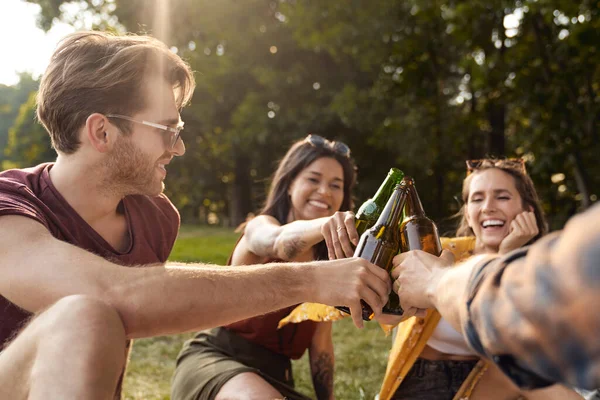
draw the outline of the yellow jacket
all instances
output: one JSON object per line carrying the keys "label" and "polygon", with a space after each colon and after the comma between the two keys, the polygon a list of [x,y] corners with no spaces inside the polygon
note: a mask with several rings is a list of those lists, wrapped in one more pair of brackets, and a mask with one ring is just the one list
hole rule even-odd
{"label": "yellow jacket", "polygon": [[[379,395],[379,400],[389,400],[395,392],[414,364],[428,341],[441,318],[441,316],[437,310],[428,310],[427,315],[423,318],[412,317],[399,324],[394,343],[390,352],[386,372]],[[453,253],[456,261],[464,260],[472,255],[475,244],[475,237],[462,237],[458,238],[441,238],[442,248],[449,250]],[[481,361],[473,370],[454,398],[466,399],[485,370],[485,365]]]}

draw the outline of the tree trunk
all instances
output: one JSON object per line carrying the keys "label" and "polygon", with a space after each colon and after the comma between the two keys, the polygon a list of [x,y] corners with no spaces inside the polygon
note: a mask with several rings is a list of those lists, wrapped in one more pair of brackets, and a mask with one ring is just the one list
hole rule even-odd
{"label": "tree trunk", "polygon": [[505,155],[505,138],[504,134],[505,130],[505,122],[506,106],[501,103],[492,103],[488,105],[488,118],[491,128],[488,144],[488,154],[491,156],[495,156],[500,157]]}
{"label": "tree trunk", "polygon": [[488,93],[486,107],[488,120],[491,129],[488,141],[488,146],[487,151],[488,155],[499,157],[505,156],[505,130],[506,106],[504,101],[506,90],[503,83],[505,77],[497,72],[503,70],[505,65],[504,58],[506,51],[505,41],[506,37],[503,25],[504,18],[506,14],[504,9],[502,9],[495,20],[495,24],[497,27],[501,45],[498,51],[498,59],[495,67],[490,68],[488,72],[490,89]]}
{"label": "tree trunk", "polygon": [[252,201],[251,190],[252,188],[250,171],[251,167],[250,158],[240,148],[235,148],[233,152],[234,156],[234,178],[232,184],[230,207],[230,226],[237,226],[246,220],[247,216],[252,210]]}
{"label": "tree trunk", "polygon": [[[483,157],[481,149],[482,148],[480,139],[481,135],[480,130],[475,128],[473,124],[469,124],[468,127],[467,154],[467,159],[478,159]],[[474,121],[477,119],[478,103],[477,98],[473,84],[473,77],[469,81],[468,85],[471,96],[469,116],[465,121]],[[471,76],[473,76],[471,68],[466,72]]]}
{"label": "tree trunk", "polygon": [[590,194],[589,189],[589,179],[586,172],[582,162],[581,155],[579,150],[575,150],[574,152],[569,155],[569,160],[573,166],[573,171],[578,190],[578,191],[582,196],[581,205],[584,210],[588,208],[591,204]]}

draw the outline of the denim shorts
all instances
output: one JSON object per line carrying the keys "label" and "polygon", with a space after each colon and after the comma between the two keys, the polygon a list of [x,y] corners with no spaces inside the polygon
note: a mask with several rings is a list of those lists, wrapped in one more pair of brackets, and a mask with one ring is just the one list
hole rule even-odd
{"label": "denim shorts", "polygon": [[471,371],[479,360],[460,361],[448,360],[437,360],[435,361],[419,358],[415,363],[392,397],[393,400],[452,400]]}

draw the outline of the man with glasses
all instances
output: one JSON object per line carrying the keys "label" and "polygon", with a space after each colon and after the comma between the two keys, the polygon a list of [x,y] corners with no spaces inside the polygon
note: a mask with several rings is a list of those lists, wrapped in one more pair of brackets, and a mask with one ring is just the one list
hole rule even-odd
{"label": "man with glasses", "polygon": [[165,143],[168,148],[173,148],[177,142],[184,127],[184,122],[180,120],[177,121],[175,127],[171,127],[166,125],[155,123],[143,120],[141,121],[127,116],[116,114],[107,114],[106,116],[109,118],[114,118],[121,119],[159,129],[165,132]]}
{"label": "man with glasses", "polygon": [[38,118],[48,131],[58,155],[57,161],[19,170],[8,170],[0,174],[0,399],[104,399],[120,395],[120,383],[130,339],[190,331],[217,326],[306,301],[350,306],[357,325],[361,326],[361,297],[379,314],[392,286],[386,272],[362,259],[229,268],[198,264],[180,266],[166,263],[179,229],[179,213],[162,192],[170,160],[185,153],[179,111],[192,97],[194,82],[190,67],[158,40],[141,36],[114,36],[97,32],[80,32],[69,36],[60,43],[42,79],[38,95]]}

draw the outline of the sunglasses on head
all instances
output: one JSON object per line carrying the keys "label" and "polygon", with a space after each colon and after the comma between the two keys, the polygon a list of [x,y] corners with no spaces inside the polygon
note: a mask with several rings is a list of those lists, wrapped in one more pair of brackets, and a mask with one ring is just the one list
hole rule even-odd
{"label": "sunglasses on head", "polygon": [[349,147],[345,143],[337,141],[331,141],[322,137],[314,134],[310,134],[306,137],[305,141],[315,147],[326,148],[344,157],[350,157],[351,152]]}
{"label": "sunglasses on head", "polygon": [[521,158],[510,158],[506,159],[501,159],[497,160],[489,159],[466,160],[467,172],[467,176],[479,169],[484,168],[490,168],[494,167],[504,169],[511,169],[516,170],[520,172],[525,175],[526,173],[525,160]]}

